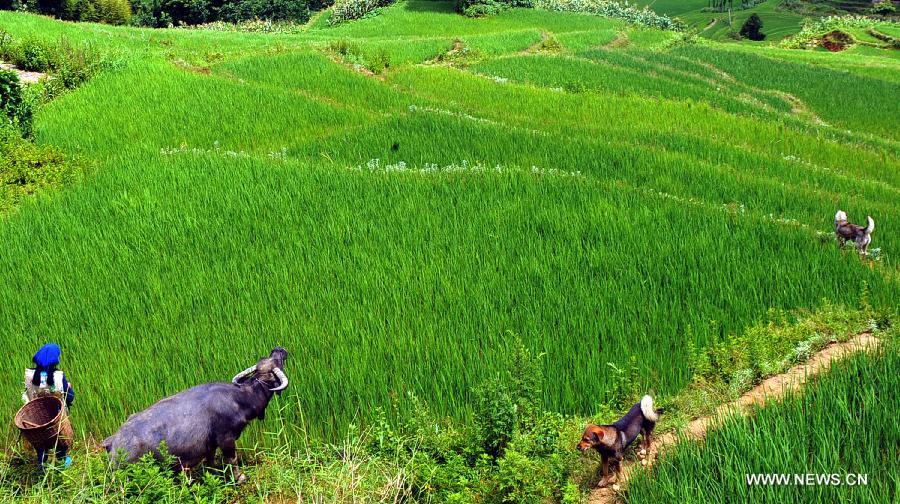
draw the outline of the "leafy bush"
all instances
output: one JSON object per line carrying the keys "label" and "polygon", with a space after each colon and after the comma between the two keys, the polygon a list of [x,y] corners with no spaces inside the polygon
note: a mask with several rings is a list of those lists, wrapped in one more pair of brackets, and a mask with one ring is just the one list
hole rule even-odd
{"label": "leafy bush", "polygon": [[529,8],[534,6],[533,0],[457,0],[456,7],[457,11],[464,15],[471,17],[482,17],[495,14],[511,7],[527,7]]}
{"label": "leafy bush", "polygon": [[243,20],[254,19],[273,21],[283,21],[306,22],[310,15],[308,4],[294,0],[227,0],[219,11],[219,20],[235,23]]}
{"label": "leafy bush", "polygon": [[761,32],[763,25],[761,18],[754,12],[744,23],[741,28],[739,33],[741,37],[756,41],[763,41],[767,36]]}
{"label": "leafy bush", "polygon": [[0,8],[18,8],[13,3],[19,3],[24,8],[40,14],[56,17],[63,20],[101,22],[115,25],[128,23],[131,17],[131,6],[128,0],[38,0],[34,2],[27,2],[21,3],[16,0],[7,1],[8,6],[4,6]]}
{"label": "leafy bush", "polygon": [[0,111],[2,111],[3,126],[11,126],[19,130],[23,136],[29,136],[31,132],[32,112],[32,103],[27,98],[23,92],[21,84],[16,73],[12,71],[0,69]]}
{"label": "leafy bush", "polygon": [[609,0],[534,0],[534,7],[546,10],[566,12],[579,12],[593,14],[606,17],[621,19],[632,24],[655,28],[680,31],[684,29],[684,24],[678,19],[656,13],[648,8],[640,9],[627,4]]}
{"label": "leafy bush", "polygon": [[377,12],[377,9],[391,4],[395,0],[340,0],[335,2],[331,18],[329,20],[330,25],[337,25],[351,20],[358,19],[373,15]]}
{"label": "leafy bush", "polygon": [[509,443],[521,427],[533,424],[540,410],[540,401],[542,374],[540,368],[540,360],[529,351],[519,339],[515,338],[508,369],[496,377],[488,380],[476,390],[475,424],[480,441],[485,453],[494,458],[501,456]]}
{"label": "leafy bush", "polygon": [[510,395],[506,382],[499,378],[494,380],[489,380],[476,390],[476,411],[475,422],[484,452],[494,458],[500,457],[511,440],[517,425],[517,411],[515,402]]}
{"label": "leafy bush", "polygon": [[11,60],[15,62],[16,66],[24,70],[39,72],[46,72],[50,69],[51,61],[51,50],[46,42],[39,39],[26,39],[22,44],[18,46],[16,54]]}
{"label": "leafy bush", "polygon": [[892,15],[896,13],[896,8],[892,0],[879,0],[872,5],[868,12],[875,15],[887,16]]}
{"label": "leafy bush", "polygon": [[97,18],[104,23],[115,25],[124,25],[129,23],[132,15],[130,3],[126,0],[97,0],[96,5]]}
{"label": "leafy bush", "polygon": [[177,25],[187,24],[185,25],[199,24],[207,21],[210,16],[207,4],[204,0],[162,0],[160,4],[161,9],[167,14],[172,24]]}
{"label": "leafy bush", "polygon": [[[496,376],[483,382],[475,392],[474,425],[470,427],[434,417],[426,405],[410,394],[406,403],[394,402],[394,416],[400,420],[396,425],[389,422],[384,412],[379,412],[368,434],[365,452],[369,461],[376,460],[407,468],[405,478],[413,495],[423,497],[423,501],[462,503],[579,502],[581,493],[572,482],[573,470],[581,464],[578,452],[573,449],[575,433],[583,427],[581,421],[542,410],[540,401],[542,380],[540,358],[529,351],[517,337],[513,339],[508,360]],[[349,440],[343,446],[353,446]]]}
{"label": "leafy bush", "polygon": [[9,125],[0,125],[0,215],[3,215],[19,204],[22,199],[41,190],[48,188],[69,185],[80,179],[85,171],[84,165],[76,160],[69,159],[56,149],[46,146],[38,146],[22,137],[19,130]]}

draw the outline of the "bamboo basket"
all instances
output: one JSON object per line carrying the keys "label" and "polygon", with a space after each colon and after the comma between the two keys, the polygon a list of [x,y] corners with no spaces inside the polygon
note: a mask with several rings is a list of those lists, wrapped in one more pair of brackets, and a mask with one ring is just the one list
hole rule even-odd
{"label": "bamboo basket", "polygon": [[22,406],[15,416],[14,422],[24,438],[36,449],[51,449],[55,447],[68,447],[75,436],[63,401],[55,396],[44,396],[36,398]]}

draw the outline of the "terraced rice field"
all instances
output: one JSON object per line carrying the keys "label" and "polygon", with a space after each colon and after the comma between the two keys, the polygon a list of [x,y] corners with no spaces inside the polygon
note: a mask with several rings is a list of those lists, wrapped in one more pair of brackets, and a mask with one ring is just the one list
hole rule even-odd
{"label": "terraced rice field", "polygon": [[[34,347],[50,338],[64,347],[64,365],[79,393],[76,425],[101,438],[130,414],[163,396],[202,381],[228,379],[277,344],[289,349],[291,386],[277,404],[291,434],[333,439],[407,391],[417,394],[440,413],[465,419],[471,412],[471,389],[493,373],[516,335],[543,357],[545,405],[566,414],[589,414],[608,398],[612,366],[637,362],[642,387],[664,400],[682,390],[690,378],[690,347],[703,348],[764,318],[770,310],[816,308],[824,299],[857,306],[864,286],[874,307],[897,306],[900,212],[900,127],[898,60],[890,54],[792,52],[763,47],[677,44],[677,35],[584,15],[512,10],[484,20],[454,15],[451,3],[410,0],[386,9],[379,16],[331,29],[320,19],[300,34],[279,36],[65,24],[33,16],[0,12],[0,27],[16,36],[64,37],[117,52],[121,63],[39,111],[35,138],[95,165],[86,182],[36,198],[0,222],[0,321],[7,350],[0,359],[0,380],[15,384]],[[878,260],[869,262],[837,249],[828,233],[838,207],[860,222],[868,214],[876,216]],[[18,395],[5,394],[6,409],[15,408]],[[266,442],[258,426],[250,438]]]}
{"label": "terraced rice field", "polygon": [[[782,39],[800,31],[804,16],[781,7],[782,0],[767,0],[744,10],[737,9],[730,12],[705,12],[701,11],[710,3],[704,0],[638,0],[635,4],[641,6],[647,6],[659,13],[676,16],[700,31],[703,37],[724,41],[729,39],[730,31],[738,32],[745,21],[755,12],[763,22],[762,31],[769,41]],[[736,7],[741,2],[735,2]]]}

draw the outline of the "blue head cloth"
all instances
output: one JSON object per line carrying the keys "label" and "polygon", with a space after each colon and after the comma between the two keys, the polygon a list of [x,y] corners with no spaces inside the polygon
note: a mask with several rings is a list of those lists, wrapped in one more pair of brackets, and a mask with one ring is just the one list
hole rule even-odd
{"label": "blue head cloth", "polygon": [[33,362],[40,368],[47,368],[58,365],[61,352],[60,347],[54,343],[49,343],[42,346],[36,353],[33,358]]}

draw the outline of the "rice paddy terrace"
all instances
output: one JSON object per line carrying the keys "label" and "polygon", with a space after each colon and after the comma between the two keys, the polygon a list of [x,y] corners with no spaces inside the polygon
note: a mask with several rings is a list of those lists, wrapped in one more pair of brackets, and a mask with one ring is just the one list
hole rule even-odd
{"label": "rice paddy terrace", "polygon": [[[614,368],[636,363],[642,385],[662,398],[678,393],[690,381],[691,348],[704,348],[765,318],[770,310],[816,308],[825,300],[857,306],[863,293],[875,307],[897,306],[900,212],[900,63],[896,52],[859,47],[838,54],[686,40],[680,35],[593,16],[514,9],[483,20],[455,15],[452,3],[412,0],[384,9],[378,16],[331,28],[322,15],[297,33],[276,35],[188,30],[158,30],[65,23],[23,14],[0,12],[0,27],[16,37],[37,36],[91,44],[117,55],[117,65],[39,110],[35,138],[94,166],[85,182],[36,197],[0,221],[0,325],[6,350],[0,358],[2,382],[16,383],[31,351],[47,339],[62,345],[66,369],[79,392],[76,424],[88,434],[104,437],[129,414],[170,393],[205,380],[226,380],[277,344],[289,349],[291,386],[278,404],[290,434],[334,438],[398,396],[412,391],[441,413],[463,419],[469,414],[472,388],[492,374],[517,334],[531,350],[544,354],[544,401],[552,410],[586,415],[606,399]],[[838,207],[858,221],[875,216],[877,261],[838,251],[829,232]],[[4,394],[7,410],[15,407],[18,395]]]}

